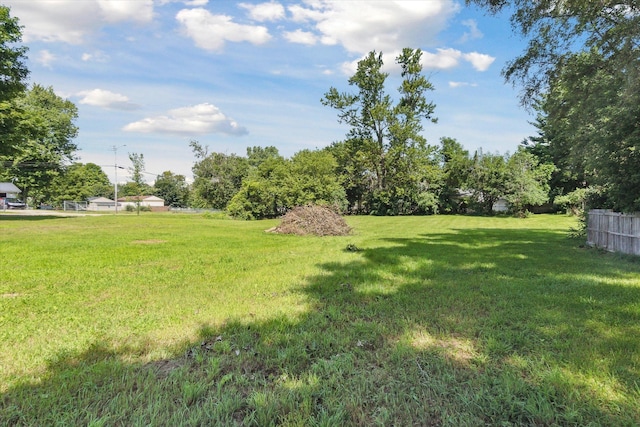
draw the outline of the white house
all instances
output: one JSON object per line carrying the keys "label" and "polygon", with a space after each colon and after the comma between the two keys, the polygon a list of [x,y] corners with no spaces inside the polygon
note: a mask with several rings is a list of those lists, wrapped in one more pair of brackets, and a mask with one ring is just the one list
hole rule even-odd
{"label": "white house", "polygon": [[119,205],[125,210],[129,205],[135,208],[137,203],[142,207],[149,207],[152,211],[164,210],[165,208],[163,199],[156,196],[130,196],[126,197],[118,198]]}
{"label": "white house", "polygon": [[94,197],[88,199],[87,210],[94,211],[111,211],[115,210],[115,201],[104,197]]}
{"label": "white house", "polygon": [[493,204],[492,209],[495,212],[506,212],[509,210],[510,206],[507,200],[503,198],[500,198]]}

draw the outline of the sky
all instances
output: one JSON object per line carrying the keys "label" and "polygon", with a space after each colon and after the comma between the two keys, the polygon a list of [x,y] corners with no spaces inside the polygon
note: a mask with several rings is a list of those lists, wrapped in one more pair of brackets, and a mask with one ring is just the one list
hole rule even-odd
{"label": "sky", "polygon": [[383,53],[389,95],[395,95],[401,79],[394,59],[403,47],[420,48],[423,52],[423,70],[436,89],[426,95],[436,106],[437,124],[425,121],[423,134],[431,145],[437,145],[442,137],[456,138],[471,153],[480,148],[485,152],[513,152],[524,138],[535,134],[530,113],[519,106],[519,88],[505,82],[500,69],[523,50],[526,42],[511,33],[508,15],[491,16],[478,8],[465,6],[464,1],[441,0],[405,1],[329,1],[325,0],[267,1],[193,0],[3,0],[23,27],[23,44],[28,47],[29,83],[52,86],[57,94],[74,102],[78,109],[78,162],[100,164],[113,183],[116,164],[126,169],[118,169],[118,182],[127,181],[130,153],[143,154],[149,183],[166,170],[191,178],[195,158],[189,144],[194,139],[210,151],[245,156],[247,146],[275,146],[286,158],[303,149],[318,149],[344,139],[349,128],[337,121],[337,111],[319,102],[331,87],[353,93],[348,83],[360,59],[372,50]]}

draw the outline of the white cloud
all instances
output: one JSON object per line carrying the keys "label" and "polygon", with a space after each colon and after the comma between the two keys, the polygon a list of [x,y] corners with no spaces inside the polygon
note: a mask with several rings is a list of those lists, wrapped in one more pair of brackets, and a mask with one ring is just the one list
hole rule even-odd
{"label": "white cloud", "polygon": [[357,70],[358,64],[358,62],[364,58],[359,58],[357,59],[349,62],[345,62],[341,64],[340,69],[342,73],[348,76],[351,76],[355,74]]}
{"label": "white cloud", "polygon": [[486,71],[495,60],[496,58],[489,55],[483,54],[476,52],[472,52],[464,54],[464,59],[471,63],[474,69],[481,71]]}
{"label": "white cloud", "polygon": [[99,6],[101,10],[102,14],[106,21],[111,22],[127,21],[130,20],[144,23],[152,21],[153,17],[153,0],[147,0],[125,1],[119,0],[97,0]]}
{"label": "white cloud", "polygon": [[324,14],[321,10],[317,10],[306,8],[300,5],[293,5],[288,7],[289,12],[292,14],[292,19],[296,22],[301,22],[318,21],[323,20]]}
{"label": "white cloud", "polygon": [[445,27],[448,20],[459,8],[458,4],[450,0],[412,1],[378,1],[372,2],[350,1],[313,0],[308,2],[304,6],[298,5],[288,7],[294,21],[314,23],[314,29],[324,44],[340,44],[352,53],[363,54],[375,49],[382,52],[397,51],[406,46],[427,45],[433,43],[438,33]]}
{"label": "white cloud", "polygon": [[290,42],[295,43],[309,45],[315,45],[318,40],[317,36],[311,32],[307,32],[300,29],[290,32],[284,32],[283,34],[286,40]]}
{"label": "white cloud", "polygon": [[79,2],[70,0],[54,2],[39,0],[26,1],[14,0],[8,0],[4,3],[11,8],[11,14],[20,18],[20,23],[24,25],[23,36],[26,43],[35,40],[41,40],[49,42],[60,41],[72,44],[81,43],[86,35],[94,30],[100,20],[100,10],[98,4],[94,1],[85,1]]}
{"label": "white cloud", "polygon": [[153,0],[124,1],[118,0],[28,0],[5,0],[3,3],[11,8],[11,14],[20,18],[20,23],[24,25],[23,36],[26,43],[35,40],[40,40],[48,42],[63,42],[71,44],[81,44],[88,35],[105,24],[123,21],[132,21],[145,23],[151,21],[153,17]]}
{"label": "white cloud", "polygon": [[82,97],[79,101],[80,104],[84,104],[94,106],[110,109],[125,110],[131,110],[139,108],[136,104],[131,103],[127,96],[101,89],[92,89],[94,90],[82,91],[76,95]]}
{"label": "white cloud", "polygon": [[211,51],[220,52],[224,47],[226,41],[237,42],[247,41],[254,44],[262,44],[267,42],[271,38],[266,27],[262,26],[241,25],[233,22],[231,17],[224,15],[214,15],[202,8],[194,9],[182,9],[175,17],[183,27],[185,34],[194,40],[197,46],[203,49]]}
{"label": "white cloud", "polygon": [[450,88],[467,87],[477,87],[477,84],[475,83],[463,82],[449,81],[448,83]]}
{"label": "white cloud", "polygon": [[438,48],[436,53],[427,52],[423,52],[422,65],[428,69],[435,69],[444,70],[453,68],[458,66],[461,59],[468,62],[478,71],[486,71],[495,60],[495,58],[489,55],[476,52],[464,53],[456,49],[449,48],[445,49]]}
{"label": "white cloud", "polygon": [[468,31],[464,33],[460,40],[460,44],[470,40],[482,38],[484,36],[482,32],[478,29],[476,21],[472,19],[462,21],[462,25],[466,26],[468,29]]}
{"label": "white cloud", "polygon": [[272,2],[257,4],[240,3],[239,6],[248,10],[250,18],[260,22],[269,21],[275,21],[283,19],[285,16],[285,9],[280,3]]}
{"label": "white cloud", "polygon": [[218,133],[240,136],[248,133],[247,129],[241,126],[233,120],[227,117],[214,105],[207,103],[170,110],[168,114],[160,116],[148,118],[126,125],[123,129],[125,131],[147,133],[166,133],[180,135],[200,135]]}
{"label": "white cloud", "polygon": [[442,70],[454,68],[459,65],[459,59],[464,55],[458,50],[449,48],[447,49],[437,49],[437,53],[423,52],[422,63],[423,66],[428,69],[438,69]]}
{"label": "white cloud", "polygon": [[109,56],[105,53],[101,51],[96,51],[92,53],[87,52],[83,53],[81,57],[82,61],[87,62],[95,62],[104,63],[109,61]]}
{"label": "white cloud", "polygon": [[47,50],[41,50],[38,54],[36,61],[41,64],[45,67],[48,68],[52,68],[51,65],[57,58],[54,54]]}
{"label": "white cloud", "polygon": [[163,4],[172,3],[182,3],[188,6],[196,7],[208,5],[208,0],[160,0],[160,4],[165,5]]}

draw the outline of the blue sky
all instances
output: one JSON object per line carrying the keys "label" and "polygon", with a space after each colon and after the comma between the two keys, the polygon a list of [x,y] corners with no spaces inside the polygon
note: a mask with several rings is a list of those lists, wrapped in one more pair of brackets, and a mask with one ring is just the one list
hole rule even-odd
{"label": "blue sky", "polygon": [[[117,146],[117,164],[130,166],[127,153],[143,153],[149,180],[167,170],[190,177],[194,158],[188,142],[195,139],[211,151],[245,155],[247,146],[276,146],[287,158],[302,149],[321,148],[344,138],[348,128],[338,123],[336,112],[319,101],[331,86],[344,90],[358,60],[371,50],[382,51],[389,71],[388,91],[393,94],[400,82],[393,60],[402,47],[422,48],[424,70],[436,88],[429,95],[436,105],[437,124],[425,123],[425,135],[430,144],[438,144],[441,137],[454,137],[470,151],[513,152],[523,139],[535,133],[529,114],[518,106],[518,89],[504,83],[500,72],[505,63],[523,50],[524,42],[511,33],[507,15],[493,17],[476,8],[468,8],[461,2],[442,0],[410,1],[348,1],[300,0],[296,1],[140,0],[4,0],[23,26],[23,41],[29,48],[30,82],[53,87],[58,94],[73,101],[79,108],[79,161],[100,164],[113,181],[115,156],[112,147]],[[118,180],[126,181],[126,171],[118,172]]]}

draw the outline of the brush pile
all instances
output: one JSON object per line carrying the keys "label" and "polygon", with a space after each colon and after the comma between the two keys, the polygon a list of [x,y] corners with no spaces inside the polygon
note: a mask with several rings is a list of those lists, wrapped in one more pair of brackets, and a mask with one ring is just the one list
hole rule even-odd
{"label": "brush pile", "polygon": [[283,216],[280,225],[267,231],[284,234],[327,236],[339,236],[348,235],[351,231],[351,229],[340,215],[327,207],[314,205],[295,207]]}

